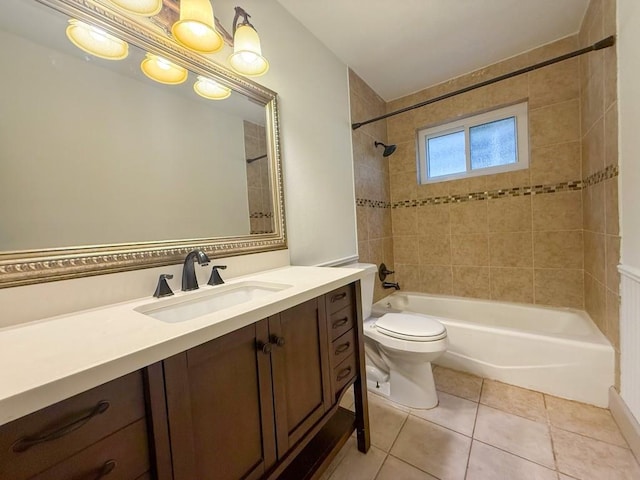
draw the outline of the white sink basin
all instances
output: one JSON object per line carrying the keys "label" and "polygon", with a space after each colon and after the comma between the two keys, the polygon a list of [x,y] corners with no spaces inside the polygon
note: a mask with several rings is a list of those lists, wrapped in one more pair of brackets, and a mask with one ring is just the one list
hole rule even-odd
{"label": "white sink basin", "polygon": [[145,305],[135,308],[134,310],[167,323],[177,323],[193,319],[234,306],[267,296],[291,287],[291,285],[253,281],[219,286],[210,289],[197,292],[181,298],[175,298]]}

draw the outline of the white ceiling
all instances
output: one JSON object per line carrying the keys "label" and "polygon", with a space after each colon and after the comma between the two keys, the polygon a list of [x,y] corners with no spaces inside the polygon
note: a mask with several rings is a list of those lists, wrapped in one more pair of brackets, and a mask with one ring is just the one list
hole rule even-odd
{"label": "white ceiling", "polygon": [[320,0],[277,0],[336,55],[362,78],[386,101],[392,100],[578,32],[589,0]]}

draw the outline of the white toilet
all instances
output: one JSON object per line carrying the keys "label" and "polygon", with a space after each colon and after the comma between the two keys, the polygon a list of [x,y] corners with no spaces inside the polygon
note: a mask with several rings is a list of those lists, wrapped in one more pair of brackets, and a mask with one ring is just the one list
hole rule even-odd
{"label": "white toilet", "polygon": [[378,318],[371,316],[374,284],[377,274],[377,266],[372,264],[357,264],[352,266],[365,269],[366,273],[361,282],[364,323],[365,346],[368,388],[376,393],[387,397],[392,401],[411,408],[424,409],[435,408],[438,403],[431,363],[446,351],[448,344],[446,328],[437,318],[425,315],[402,313],[387,313]]}

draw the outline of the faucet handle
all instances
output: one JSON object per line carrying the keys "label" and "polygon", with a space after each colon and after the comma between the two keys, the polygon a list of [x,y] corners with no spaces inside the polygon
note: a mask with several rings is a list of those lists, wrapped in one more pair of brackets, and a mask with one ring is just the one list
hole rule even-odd
{"label": "faucet handle", "polygon": [[218,271],[219,269],[222,270],[226,269],[228,267],[225,265],[213,265],[211,275],[208,282],[208,285],[218,285],[223,284],[225,283]]}
{"label": "faucet handle", "polygon": [[174,275],[170,274],[161,274],[159,277],[157,286],[153,296],[157,298],[174,295],[174,294],[167,282],[167,279],[172,279]]}

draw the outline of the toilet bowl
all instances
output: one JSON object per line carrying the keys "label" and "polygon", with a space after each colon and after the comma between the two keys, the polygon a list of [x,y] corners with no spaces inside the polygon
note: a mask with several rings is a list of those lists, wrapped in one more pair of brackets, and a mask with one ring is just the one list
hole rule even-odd
{"label": "toilet bowl", "polygon": [[375,393],[388,397],[391,401],[411,408],[428,409],[437,406],[438,400],[432,371],[431,363],[446,351],[448,344],[446,328],[436,317],[418,314],[398,313],[387,313],[380,317],[372,317],[373,290],[377,269],[375,265],[367,264],[351,265],[365,269],[366,273],[361,282],[362,298],[362,308],[364,319],[365,353],[368,388]]}

